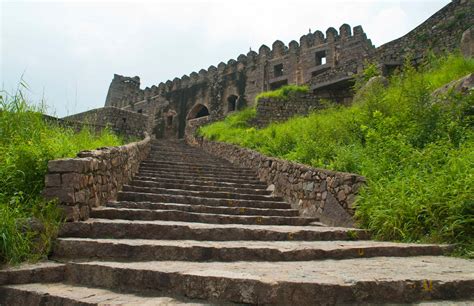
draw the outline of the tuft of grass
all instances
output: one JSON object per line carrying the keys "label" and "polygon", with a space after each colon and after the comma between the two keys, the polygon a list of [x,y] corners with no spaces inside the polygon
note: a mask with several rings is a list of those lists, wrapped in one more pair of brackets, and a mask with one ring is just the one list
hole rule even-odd
{"label": "tuft of grass", "polygon": [[269,91],[263,92],[257,95],[255,99],[256,99],[257,103],[259,99],[264,98],[272,98],[285,101],[286,100],[292,95],[298,94],[300,93],[304,94],[309,92],[309,87],[306,85],[285,85],[278,89],[271,91]]}
{"label": "tuft of grass", "polygon": [[[362,190],[356,202],[356,218],[361,226],[372,231],[377,239],[457,244],[457,253],[470,257],[474,256],[474,127],[474,100],[472,92],[462,95],[448,92],[442,100],[433,96],[432,92],[444,84],[474,72],[474,61],[455,54],[442,57],[431,57],[427,63],[418,69],[407,65],[396,74],[390,78],[388,88],[378,83],[370,87],[359,100],[349,107],[336,106],[313,113],[305,117],[295,117],[283,123],[273,123],[260,131],[246,124],[232,125],[230,121],[219,122],[201,128],[200,133],[206,138],[235,144],[254,149],[265,154],[322,168],[362,174],[367,177],[368,187]],[[369,65],[369,70],[359,78],[366,81],[376,73],[375,68]]]}
{"label": "tuft of grass", "polygon": [[51,242],[57,231],[62,218],[55,202],[45,200],[40,196],[44,186],[44,178],[49,160],[64,157],[73,157],[81,150],[93,149],[98,147],[119,145],[123,143],[122,139],[106,129],[97,134],[87,127],[77,133],[71,129],[45,121],[43,117],[44,105],[36,106],[29,104],[24,95],[25,87],[21,87],[13,96],[2,90],[0,97],[0,264],[13,264],[28,260],[36,260],[47,255],[51,247]]}

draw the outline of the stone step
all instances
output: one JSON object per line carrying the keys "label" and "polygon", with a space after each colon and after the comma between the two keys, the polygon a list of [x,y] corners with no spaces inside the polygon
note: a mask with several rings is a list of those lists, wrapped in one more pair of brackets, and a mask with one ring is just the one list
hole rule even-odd
{"label": "stone step", "polygon": [[134,179],[133,181],[129,183],[132,186],[157,188],[174,189],[188,190],[199,191],[203,190],[219,192],[230,192],[238,194],[248,194],[267,195],[271,195],[273,192],[262,188],[248,188],[226,187],[210,186],[194,184],[184,184],[174,183],[158,182]]}
{"label": "stone step", "polygon": [[256,171],[251,170],[231,169],[210,169],[195,167],[184,167],[164,166],[160,166],[144,164],[142,163],[139,168],[140,170],[149,171],[169,172],[176,173],[184,173],[207,174],[216,174],[239,175],[247,175],[255,177],[257,176]]}
{"label": "stone step", "polygon": [[174,169],[186,169],[193,168],[191,169],[212,170],[218,170],[241,171],[239,170],[247,171],[251,171],[254,173],[256,173],[255,169],[245,168],[241,168],[233,165],[229,163],[227,164],[215,164],[217,163],[209,164],[186,164],[175,162],[177,163],[158,163],[152,160],[143,160],[140,165],[144,166],[153,167],[160,167]]}
{"label": "stone step", "polygon": [[139,169],[138,175],[144,175],[168,177],[187,178],[187,177],[196,179],[201,178],[209,178],[221,180],[231,180],[252,181],[260,181],[256,175],[248,174],[243,174],[221,173],[203,173],[188,171],[163,171],[159,170]]}
{"label": "stone step", "polygon": [[283,198],[274,196],[266,195],[253,194],[237,193],[230,192],[212,191],[208,191],[207,188],[203,188],[199,191],[194,190],[178,189],[159,188],[153,187],[148,187],[129,185],[124,185],[122,190],[126,192],[135,192],[157,194],[164,194],[175,195],[190,196],[211,198],[230,199],[259,200],[257,201],[283,201]]}
{"label": "stone step", "polygon": [[308,241],[323,240],[360,240],[366,239],[370,236],[366,231],[357,229],[330,227],[308,226],[262,225],[226,224],[213,224],[170,221],[134,221],[115,219],[97,219],[91,218],[84,222],[66,223],[61,227],[59,237],[65,237],[135,239],[153,239],[168,240],[172,239],[225,241],[242,240],[279,241],[304,240]]}
{"label": "stone step", "polygon": [[186,184],[208,186],[226,187],[245,188],[261,188],[267,189],[267,184],[263,182],[259,181],[251,182],[245,181],[239,182],[217,181],[213,179],[197,178],[180,178],[178,179],[174,178],[154,177],[143,175],[137,175],[133,180],[144,180],[156,182],[169,183]]}
{"label": "stone step", "polygon": [[369,241],[286,241],[218,241],[172,240],[115,239],[63,238],[59,238],[56,243],[53,253],[55,259],[81,260],[90,259],[129,261],[158,261],[165,260],[188,261],[219,261],[223,262],[236,261],[303,261],[327,259],[368,258],[379,256],[393,256],[400,257],[430,255],[441,255],[452,248],[448,246],[412,244]]}
{"label": "stone step", "polygon": [[126,191],[122,191],[118,193],[117,200],[120,201],[132,201],[136,202],[147,201],[165,203],[192,204],[211,206],[243,207],[262,208],[272,208],[281,209],[290,208],[289,204],[285,202],[275,201],[249,200],[241,199],[231,199],[213,198],[193,196],[174,195],[166,194],[157,194]]}
{"label": "stone step", "polygon": [[215,206],[197,205],[169,203],[139,202],[119,201],[121,202],[111,202],[107,203],[107,207],[142,209],[149,209],[164,210],[168,209],[199,213],[219,214],[236,215],[247,215],[270,216],[281,216],[294,217],[299,216],[299,211],[295,209],[276,209],[233,207]]}
{"label": "stone step", "polygon": [[[242,169],[229,163],[227,164],[211,163],[213,164],[196,164],[192,163],[180,162],[162,161],[164,162],[156,161],[151,159],[147,159],[142,162],[142,164],[145,164],[155,166],[167,166],[174,167],[172,166],[181,167],[200,167],[208,169],[234,169],[232,170],[238,169]],[[247,168],[242,168],[245,169],[249,169]]]}
{"label": "stone step", "polygon": [[61,305],[65,306],[106,305],[179,305],[183,304],[196,305],[210,305],[201,301],[193,301],[187,298],[181,297],[172,297],[165,296],[155,291],[152,296],[150,294],[146,295],[120,293],[106,289],[74,285],[63,283],[28,283],[30,284],[10,285],[0,287],[0,305],[6,306],[31,305]]}
{"label": "stone step", "polygon": [[221,162],[217,161],[216,163],[216,159],[211,157],[207,157],[187,156],[174,156],[154,155],[152,152],[148,158],[155,161],[162,162],[168,161],[171,162],[183,162],[197,164],[210,164],[217,163],[221,164]]}
{"label": "stone step", "polygon": [[208,181],[213,181],[229,183],[246,184],[253,184],[262,183],[255,177],[236,177],[228,176],[220,175],[222,176],[208,175],[194,175],[182,173],[177,174],[169,173],[164,173],[166,174],[161,173],[146,171],[138,171],[137,176],[141,176],[163,178],[179,180],[191,180],[195,181],[199,180]]}
{"label": "stone step", "polygon": [[92,218],[111,219],[134,220],[155,220],[176,221],[221,224],[246,224],[269,225],[296,225],[298,226],[309,225],[320,220],[316,218],[290,217],[242,215],[212,214],[188,212],[177,210],[161,210],[139,209],[123,208],[101,207],[91,210],[90,215]]}
{"label": "stone step", "polygon": [[450,299],[470,299],[474,297],[474,265],[472,261],[456,258],[437,256],[418,256],[414,257],[380,257],[334,260],[299,261],[287,262],[194,262],[172,261],[122,262],[94,261],[68,264],[68,283],[97,286],[126,291],[149,289],[195,298],[225,302],[257,304],[304,305],[320,305],[381,303],[410,303],[425,300]]}

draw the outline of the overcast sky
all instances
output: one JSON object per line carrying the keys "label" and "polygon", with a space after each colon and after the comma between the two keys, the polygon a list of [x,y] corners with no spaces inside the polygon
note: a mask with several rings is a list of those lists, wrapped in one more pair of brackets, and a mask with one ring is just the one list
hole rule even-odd
{"label": "overcast sky", "polygon": [[270,47],[277,38],[286,44],[311,30],[325,31],[330,26],[337,28],[345,22],[352,26],[361,25],[376,47],[405,34],[447,4],[449,0],[386,1],[380,0],[326,0],[322,1],[274,0],[260,1],[256,0],[138,1],[9,1],[1,0],[1,44],[0,81],[4,89],[11,92],[15,89],[22,75],[30,87],[29,97],[34,102],[39,102],[43,96],[49,106],[48,113],[63,116],[103,106],[109,85],[114,73],[129,76],[140,76],[142,89],[199,70],[247,53],[251,47],[256,52],[262,43]]}

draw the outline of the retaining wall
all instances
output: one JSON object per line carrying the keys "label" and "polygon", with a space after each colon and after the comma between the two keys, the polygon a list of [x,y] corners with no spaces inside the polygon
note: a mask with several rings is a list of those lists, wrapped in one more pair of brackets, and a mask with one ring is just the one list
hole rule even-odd
{"label": "retaining wall", "polygon": [[260,98],[257,103],[256,110],[256,117],[251,123],[259,127],[263,127],[273,122],[280,122],[285,121],[296,115],[306,115],[311,111],[323,108],[318,97],[312,94],[292,94],[287,99],[267,98]]}
{"label": "retaining wall", "polygon": [[227,160],[237,165],[257,170],[259,178],[269,184],[274,190],[275,195],[283,196],[293,207],[299,210],[301,216],[312,216],[319,217],[321,221],[327,225],[353,227],[354,203],[355,198],[361,186],[365,185],[366,181],[364,177],[356,174],[331,171],[330,170],[313,168],[308,166],[275,158],[268,157],[255,151],[243,148],[230,144],[210,141],[200,138],[196,138],[190,144],[201,148],[211,154]]}
{"label": "retaining wall", "polygon": [[117,147],[107,147],[89,151],[82,151],[77,154],[77,158],[71,158],[52,160],[48,162],[48,172],[45,178],[45,188],[42,194],[48,199],[58,199],[67,221],[88,220],[90,209],[104,204],[108,201],[115,199],[124,184],[128,183],[138,171],[139,164],[147,157],[150,151],[150,138],[147,134],[144,140]]}

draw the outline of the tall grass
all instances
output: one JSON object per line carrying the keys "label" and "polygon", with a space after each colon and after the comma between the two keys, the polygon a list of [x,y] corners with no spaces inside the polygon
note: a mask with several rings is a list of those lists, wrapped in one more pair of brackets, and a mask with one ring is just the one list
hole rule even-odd
{"label": "tall grass", "polygon": [[474,112],[473,92],[463,95],[448,92],[442,99],[431,94],[434,90],[447,83],[474,71],[474,60],[468,60],[454,54],[446,57],[432,58],[422,67],[417,69],[407,65],[397,74],[390,78],[388,88],[376,82],[350,107],[334,107],[313,113],[306,117],[295,117],[283,123],[274,123],[263,129],[258,130],[238,120],[239,114],[220,122],[203,127],[199,133],[210,139],[228,142],[251,148],[266,154],[319,167],[362,174],[368,178],[368,187],[363,190],[357,200],[356,216],[361,226],[371,230],[376,238],[393,240],[456,243],[465,255],[473,256],[474,234]]}
{"label": "tall grass", "polygon": [[44,120],[43,116],[44,106],[34,106],[28,103],[23,95],[24,87],[11,96],[3,90],[0,96],[0,263],[16,263],[28,260],[34,260],[45,256],[49,251],[51,244],[51,240],[55,235],[61,221],[61,217],[55,203],[46,201],[40,196],[44,186],[44,178],[49,160],[64,157],[74,157],[76,153],[82,150],[106,146],[120,145],[122,140],[107,129],[98,134],[86,128],[77,133],[70,128],[62,127]]}
{"label": "tall grass", "polygon": [[272,98],[282,100],[286,100],[289,96],[301,93],[308,93],[310,88],[306,85],[285,85],[280,88],[272,91],[266,91],[261,93],[256,96],[257,101],[262,98]]}

